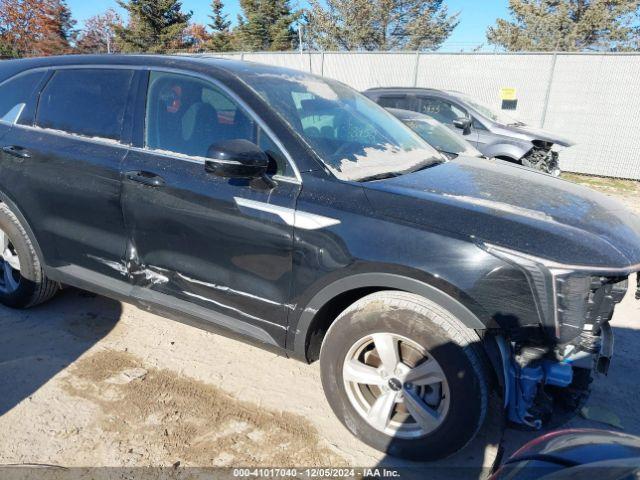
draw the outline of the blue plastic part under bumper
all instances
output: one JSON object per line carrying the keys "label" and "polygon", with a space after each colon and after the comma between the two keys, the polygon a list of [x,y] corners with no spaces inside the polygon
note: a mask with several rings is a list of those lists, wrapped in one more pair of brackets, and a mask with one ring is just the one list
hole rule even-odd
{"label": "blue plastic part under bumper", "polygon": [[573,381],[573,370],[571,364],[555,362],[548,360],[543,360],[532,366],[521,367],[513,361],[509,362],[507,373],[509,381],[505,383],[507,387],[506,391],[507,397],[508,417],[511,422],[523,424],[536,429],[542,428],[542,421],[530,412],[535,402],[539,387],[543,385],[551,385],[561,387],[567,387]]}

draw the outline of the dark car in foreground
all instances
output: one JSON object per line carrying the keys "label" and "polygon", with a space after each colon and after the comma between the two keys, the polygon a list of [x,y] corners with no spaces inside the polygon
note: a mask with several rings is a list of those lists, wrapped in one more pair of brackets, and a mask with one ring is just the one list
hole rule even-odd
{"label": "dark car in foreground", "polygon": [[415,132],[424,140],[449,159],[453,159],[461,155],[480,158],[485,158],[480,152],[468,142],[454,133],[432,117],[412,111],[399,109],[388,108],[387,110]]}
{"label": "dark car in foreground", "polygon": [[510,420],[537,429],[547,417],[554,397],[574,397],[595,370],[605,371],[612,353],[610,315],[627,290],[630,273],[640,270],[640,219],[611,199],[580,186],[517,166],[461,156],[449,162],[385,109],[341,83],[292,70],[209,57],[112,55],[56,57],[2,62],[0,66],[0,238],[2,244],[0,302],[14,308],[32,307],[52,297],[61,284],[87,289],[196,326],[240,338],[306,362],[320,360],[322,383],[331,407],[347,428],[363,442],[394,455],[426,460],[446,456],[464,447],[480,428],[487,411],[491,388],[503,393]]}
{"label": "dark car in foreground", "polygon": [[606,480],[635,480],[640,477],[640,438],[626,433],[612,431],[589,429],[568,429],[548,433],[528,443],[508,458],[490,480],[568,480],[594,478]]}
{"label": "dark car in foreground", "polygon": [[461,92],[422,88],[410,88],[391,87],[368,89],[364,94],[384,107],[416,111],[430,116],[457,132],[486,156],[521,164],[556,176],[560,174],[558,153],[553,146],[566,147],[573,145],[571,141],[541,129],[532,127],[501,112],[497,112]]}

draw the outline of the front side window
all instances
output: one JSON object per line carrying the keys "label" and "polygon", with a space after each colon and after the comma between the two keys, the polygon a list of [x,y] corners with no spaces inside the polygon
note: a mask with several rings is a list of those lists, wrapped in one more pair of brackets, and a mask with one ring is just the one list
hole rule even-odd
{"label": "front side window", "polygon": [[513,126],[521,126],[525,124],[502,112],[496,111],[489,107],[464,94],[457,94],[457,97],[474,109],[486,118],[491,120],[499,124]]}
{"label": "front side window", "polygon": [[19,122],[21,116],[29,100],[35,89],[43,77],[44,73],[43,71],[21,74],[7,81],[0,86],[0,121],[8,123],[15,123]]}
{"label": "front side window", "polygon": [[442,123],[452,125],[454,120],[467,117],[467,112],[454,104],[443,99],[435,97],[422,97],[418,99],[418,111],[435,119]]}
{"label": "front side window", "polygon": [[318,156],[323,163],[340,179],[360,181],[405,173],[438,163],[442,160],[441,156],[406,126],[377,104],[354,90],[338,82],[291,71],[269,71],[265,73],[256,70],[244,72],[241,78],[261,96]]}
{"label": "front side window", "polygon": [[120,140],[129,90],[134,73],[130,70],[120,69],[74,69],[56,71],[41,94],[35,123],[40,127],[58,130],[77,135],[115,140]]}
{"label": "front side window", "polygon": [[448,128],[434,120],[430,119],[411,119],[404,122],[431,145],[442,152],[459,155],[463,154],[475,156],[479,154],[470,144],[463,140]]}
{"label": "front side window", "polygon": [[287,174],[287,163],[284,155],[247,112],[225,93],[207,81],[184,75],[160,72],[151,72],[147,98],[145,134],[145,148],[196,157],[206,157],[212,145],[228,140],[243,139],[256,143],[272,160],[271,173]]}

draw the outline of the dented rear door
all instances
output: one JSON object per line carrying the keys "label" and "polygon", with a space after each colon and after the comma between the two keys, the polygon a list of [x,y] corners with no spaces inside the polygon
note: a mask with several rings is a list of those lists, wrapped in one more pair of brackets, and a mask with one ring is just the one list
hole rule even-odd
{"label": "dented rear door", "polygon": [[120,168],[127,149],[120,143],[128,94],[134,72],[122,69],[106,69],[76,68],[55,70],[41,92],[37,111],[27,124],[17,123],[3,139],[3,147],[12,147],[15,154],[3,154],[3,187],[18,206],[32,228],[49,266],[68,270],[70,274],[97,274],[128,281],[122,267],[127,238],[120,203],[121,176]]}

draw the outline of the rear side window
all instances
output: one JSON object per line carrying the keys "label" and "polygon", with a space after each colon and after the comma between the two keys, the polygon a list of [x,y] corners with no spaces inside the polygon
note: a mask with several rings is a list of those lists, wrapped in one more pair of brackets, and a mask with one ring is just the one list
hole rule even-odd
{"label": "rear side window", "polygon": [[20,75],[11,79],[0,85],[0,121],[10,123],[14,123],[18,122],[30,98],[45,73],[40,71]]}
{"label": "rear side window", "polygon": [[130,70],[118,69],[111,70],[107,69],[84,70],[60,70],[55,73],[42,92],[39,103],[36,124],[41,127],[59,130],[84,136],[120,140],[129,90],[134,73]]}

